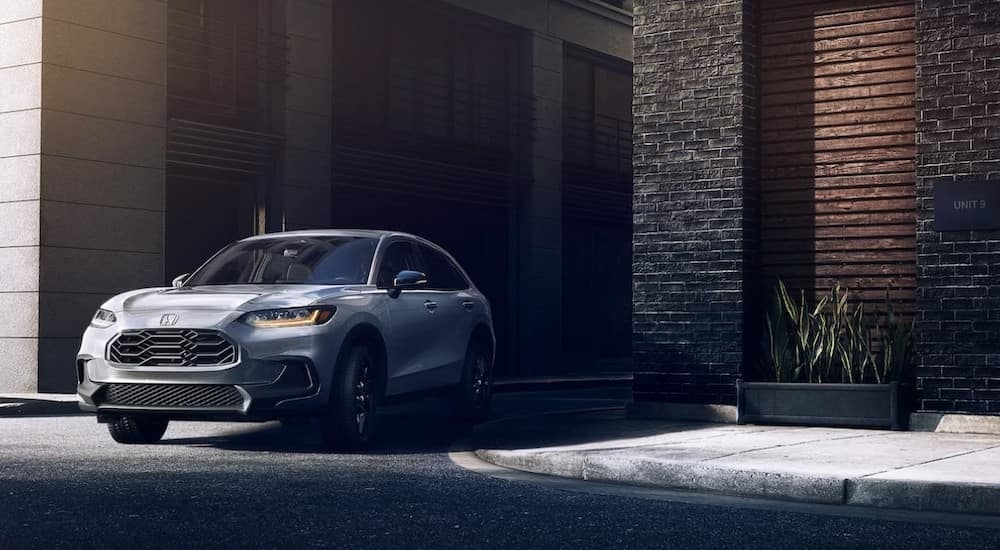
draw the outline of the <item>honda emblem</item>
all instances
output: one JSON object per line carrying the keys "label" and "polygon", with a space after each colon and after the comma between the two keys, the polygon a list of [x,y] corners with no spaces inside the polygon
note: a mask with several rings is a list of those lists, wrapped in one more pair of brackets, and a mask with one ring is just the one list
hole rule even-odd
{"label": "honda emblem", "polygon": [[170,313],[171,314],[164,314],[161,318],[160,322],[160,326],[172,326],[176,325],[179,319],[179,315]]}

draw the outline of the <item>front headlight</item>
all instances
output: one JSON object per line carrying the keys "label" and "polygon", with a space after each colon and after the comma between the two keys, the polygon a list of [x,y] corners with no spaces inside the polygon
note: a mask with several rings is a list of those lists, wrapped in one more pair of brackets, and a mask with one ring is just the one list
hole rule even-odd
{"label": "front headlight", "polygon": [[320,325],[324,324],[332,318],[337,308],[331,307],[308,307],[306,308],[280,309],[251,312],[241,317],[240,321],[251,326],[259,328],[298,327]]}
{"label": "front headlight", "polygon": [[117,322],[115,314],[111,311],[103,309],[98,309],[91,320],[91,326],[98,328],[106,328],[111,326]]}

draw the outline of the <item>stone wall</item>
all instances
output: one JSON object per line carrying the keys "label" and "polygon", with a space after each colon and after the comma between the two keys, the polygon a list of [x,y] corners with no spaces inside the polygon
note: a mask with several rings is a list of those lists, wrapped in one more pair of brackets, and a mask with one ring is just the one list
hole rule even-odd
{"label": "stone wall", "polygon": [[755,97],[752,47],[743,38],[752,35],[753,19],[743,1],[636,1],[634,47],[634,167],[633,344],[635,368],[635,401],[735,405],[735,379],[740,375],[744,352],[745,281],[749,259],[744,251],[756,248],[746,240],[755,238],[752,189],[756,178],[752,163]]}
{"label": "stone wall", "polygon": [[1000,186],[1000,6],[993,0],[917,1],[917,83],[918,157],[917,161],[918,221],[918,365],[917,370],[918,410],[934,412],[1000,413],[1000,231],[974,231],[940,232],[934,230],[934,187],[938,182],[991,181]]}

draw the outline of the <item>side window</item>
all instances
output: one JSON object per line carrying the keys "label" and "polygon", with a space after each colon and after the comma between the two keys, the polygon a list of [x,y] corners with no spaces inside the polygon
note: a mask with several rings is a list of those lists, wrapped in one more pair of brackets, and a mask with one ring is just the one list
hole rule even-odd
{"label": "side window", "polygon": [[425,245],[419,245],[420,250],[426,275],[428,276],[428,288],[434,290],[459,290],[467,288],[468,286],[464,279],[446,256],[435,250]]}
{"label": "side window", "polygon": [[419,266],[415,256],[414,250],[409,242],[402,241],[398,241],[389,245],[382,257],[378,270],[378,274],[376,283],[378,288],[389,288],[396,274],[404,270],[417,270]]}

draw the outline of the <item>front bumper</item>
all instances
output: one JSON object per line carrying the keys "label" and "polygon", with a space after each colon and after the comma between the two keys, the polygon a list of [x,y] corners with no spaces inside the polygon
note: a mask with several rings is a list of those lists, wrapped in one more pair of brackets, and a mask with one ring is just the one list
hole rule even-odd
{"label": "front bumper", "polygon": [[108,343],[118,334],[118,330],[90,328],[84,336],[84,343],[77,358],[78,395],[81,410],[97,413],[99,421],[123,414],[155,414],[177,419],[228,420],[266,420],[288,416],[314,414],[325,409],[335,360],[341,341],[329,327],[312,327],[302,330],[269,329],[255,330],[236,323],[223,332],[239,349],[236,363],[218,366],[136,366],[111,362],[107,353]]}
{"label": "front bumper", "polygon": [[[320,396],[320,382],[313,366],[304,359],[288,359],[273,366],[278,374],[268,383],[247,383],[235,377],[221,376],[164,376],[151,380],[145,376],[118,375],[111,381],[94,382],[87,373],[77,387],[81,410],[106,415],[135,414],[139,413],[167,415],[179,419],[243,419],[266,420],[279,417],[314,413],[322,409],[325,402]],[[102,368],[94,362],[107,363],[102,359],[84,359],[87,365],[84,369],[85,373]]]}

